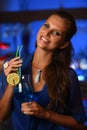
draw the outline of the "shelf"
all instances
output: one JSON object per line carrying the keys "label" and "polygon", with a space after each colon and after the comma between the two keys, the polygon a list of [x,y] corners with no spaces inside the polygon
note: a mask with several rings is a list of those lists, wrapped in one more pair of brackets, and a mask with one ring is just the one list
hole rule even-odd
{"label": "shelf", "polygon": [[0,23],[7,22],[5,23],[10,22],[23,22],[24,23],[33,21],[38,20],[43,20],[47,18],[47,17],[53,13],[54,13],[59,10],[64,10],[72,14],[75,18],[76,19],[87,19],[87,14],[86,16],[87,8],[75,8],[73,9],[65,9],[51,10],[46,10],[32,11],[28,11],[14,12],[0,12]]}

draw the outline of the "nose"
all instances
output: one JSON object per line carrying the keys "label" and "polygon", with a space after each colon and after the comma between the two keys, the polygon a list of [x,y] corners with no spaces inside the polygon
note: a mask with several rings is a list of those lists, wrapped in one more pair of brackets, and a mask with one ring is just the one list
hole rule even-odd
{"label": "nose", "polygon": [[50,37],[51,32],[49,31],[51,30],[46,30],[45,35],[46,37]]}

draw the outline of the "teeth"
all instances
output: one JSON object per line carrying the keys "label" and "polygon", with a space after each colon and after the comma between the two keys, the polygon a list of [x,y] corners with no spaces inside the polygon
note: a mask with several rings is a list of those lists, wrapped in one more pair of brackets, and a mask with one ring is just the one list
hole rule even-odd
{"label": "teeth", "polygon": [[47,39],[46,40],[43,36],[42,39],[42,40],[46,42],[48,42]]}

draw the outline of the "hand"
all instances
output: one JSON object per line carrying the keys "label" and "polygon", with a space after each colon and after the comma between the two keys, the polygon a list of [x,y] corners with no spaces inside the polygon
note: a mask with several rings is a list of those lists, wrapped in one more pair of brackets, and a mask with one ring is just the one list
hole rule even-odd
{"label": "hand", "polygon": [[[9,66],[5,67],[4,67],[4,71],[5,75],[6,76],[12,72],[17,72],[18,68],[22,66],[22,59],[21,61],[20,57],[15,57],[17,58],[14,58],[7,62],[7,65]],[[3,67],[4,65],[5,65],[4,63]]]}
{"label": "hand", "polygon": [[31,115],[35,116],[39,118],[45,118],[46,114],[46,112],[47,112],[45,108],[41,107],[40,105],[33,101],[34,102],[30,102],[22,103],[21,107],[21,111],[25,114],[27,115]]}

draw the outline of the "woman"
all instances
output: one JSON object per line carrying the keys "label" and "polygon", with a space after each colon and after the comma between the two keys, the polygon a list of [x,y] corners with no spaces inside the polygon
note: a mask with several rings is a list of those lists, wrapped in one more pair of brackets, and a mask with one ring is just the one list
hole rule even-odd
{"label": "woman", "polygon": [[[9,111],[11,110],[12,112],[12,118],[13,126],[14,130],[62,130],[77,129],[81,130],[85,128],[83,124],[85,119],[81,98],[79,85],[76,74],[69,66],[70,66],[72,55],[73,49],[70,41],[73,36],[76,32],[76,24],[74,19],[71,14],[68,13],[63,11],[59,11],[48,18],[44,24],[40,29],[37,35],[36,45],[36,49],[34,53],[32,58],[28,58],[30,59],[28,65],[24,68],[22,73],[29,74],[31,75],[32,81],[31,80],[33,91],[33,101],[31,102],[26,101],[26,102],[21,103],[21,107],[19,102],[15,97],[14,89],[18,88],[9,84],[8,84],[4,93],[1,99],[0,104],[1,122],[7,116]],[[8,67],[3,68],[6,76],[7,76],[12,72],[16,72],[18,67],[22,66],[22,62],[19,57],[15,58],[14,58],[8,62]],[[13,108],[11,107],[12,99],[14,99],[13,102]]]}

